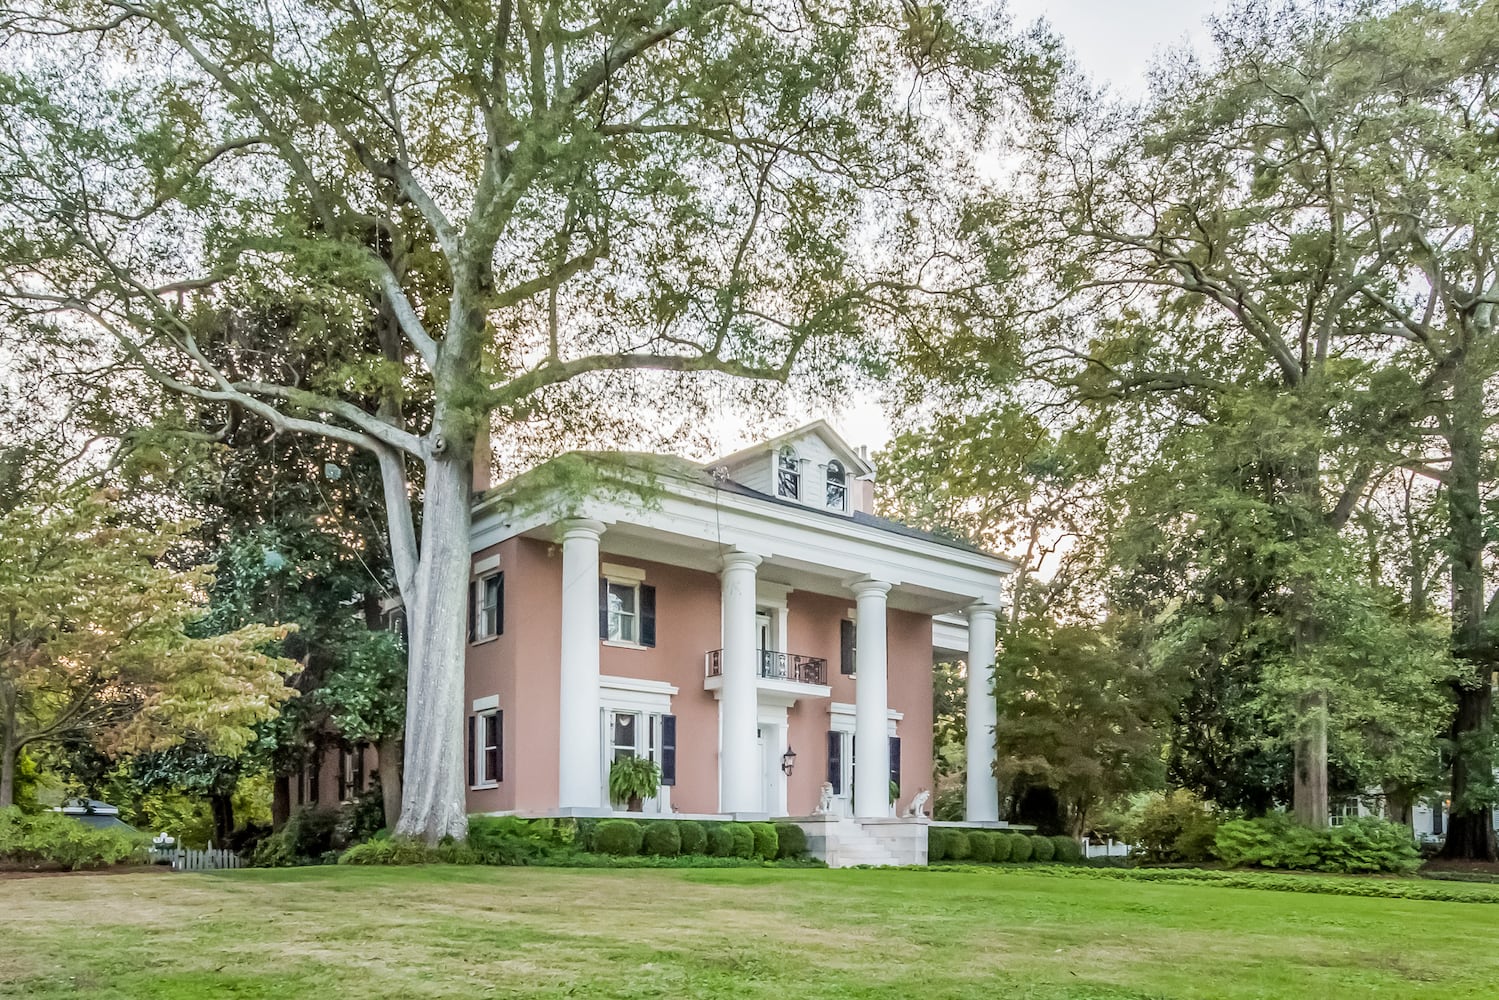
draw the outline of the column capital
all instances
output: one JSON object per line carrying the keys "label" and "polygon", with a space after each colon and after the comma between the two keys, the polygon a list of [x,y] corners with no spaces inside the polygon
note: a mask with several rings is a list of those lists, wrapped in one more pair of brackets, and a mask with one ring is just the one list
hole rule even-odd
{"label": "column capital", "polygon": [[867,578],[853,581],[846,584],[849,590],[858,598],[873,595],[885,596],[894,586],[890,582]]}
{"label": "column capital", "polygon": [[725,572],[736,569],[756,569],[763,561],[762,557],[756,554],[737,550],[722,555],[722,568]]}
{"label": "column capital", "polygon": [[977,602],[964,609],[964,613],[969,622],[979,617],[988,617],[997,619],[999,611],[998,606],[982,602]]}
{"label": "column capital", "polygon": [[557,534],[559,539],[563,541],[573,538],[589,538],[595,540],[599,539],[606,529],[606,525],[600,521],[588,518],[571,518],[559,522],[557,526]]}

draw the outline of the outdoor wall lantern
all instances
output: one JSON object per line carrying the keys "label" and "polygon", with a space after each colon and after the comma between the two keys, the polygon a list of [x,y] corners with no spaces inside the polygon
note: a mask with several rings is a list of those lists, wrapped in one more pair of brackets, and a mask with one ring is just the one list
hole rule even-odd
{"label": "outdoor wall lantern", "polygon": [[795,759],[797,755],[793,749],[789,746],[781,759],[781,769],[785,775],[790,776],[793,771]]}

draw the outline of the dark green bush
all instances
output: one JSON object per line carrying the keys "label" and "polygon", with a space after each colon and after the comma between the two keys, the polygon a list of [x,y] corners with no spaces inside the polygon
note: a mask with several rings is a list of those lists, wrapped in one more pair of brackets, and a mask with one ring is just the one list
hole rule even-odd
{"label": "dark green bush", "polygon": [[331,845],[336,848],[349,846],[367,841],[385,827],[383,794],[377,781],[370,789],[357,795],[339,808]]}
{"label": "dark green bush", "polygon": [[990,831],[989,836],[992,842],[993,860],[997,862],[1006,862],[1011,860],[1013,845],[1013,838],[1008,834],[998,831]]}
{"label": "dark green bush", "polygon": [[1023,834],[1016,833],[1008,835],[1011,847],[1010,860],[1014,862],[1026,862],[1032,859],[1033,845],[1030,837]]}
{"label": "dark green bush", "polygon": [[539,863],[555,853],[566,852],[574,847],[577,834],[577,827],[568,820],[535,819],[531,820],[514,817],[474,816],[469,819],[468,845],[484,864],[503,865],[527,865]]}
{"label": "dark green bush", "polygon": [[929,863],[942,861],[947,859],[947,853],[948,837],[946,828],[933,826],[928,829],[928,857]]}
{"label": "dark green bush", "polygon": [[1054,855],[1054,845],[1049,837],[1038,835],[1033,835],[1029,838],[1032,848],[1032,860],[1039,862],[1048,862],[1052,860]]}
{"label": "dark green bush", "polygon": [[402,837],[393,837],[358,844],[344,851],[337,863],[347,865],[411,865],[436,863],[436,851],[417,839]]}
{"label": "dark green bush", "polygon": [[778,856],[778,833],[775,825],[769,822],[751,823],[750,827],[754,841],[754,856],[764,859],[772,860]]}
{"label": "dark green bush", "polygon": [[732,848],[729,856],[741,858],[750,858],[755,856],[755,836],[749,824],[734,822],[728,824],[727,828],[732,838]]}
{"label": "dark green bush", "polygon": [[95,828],[63,814],[50,812],[23,814],[17,806],[0,809],[0,859],[24,865],[55,865],[72,871],[123,863],[145,863],[146,845],[142,836],[124,831]]}
{"label": "dark green bush", "polygon": [[970,858],[974,861],[980,863],[988,863],[994,861],[994,851],[993,840],[989,831],[975,830],[967,833],[970,851]]}
{"label": "dark green bush", "polygon": [[616,856],[632,856],[640,854],[644,836],[644,832],[639,824],[633,820],[611,819],[600,822],[594,833],[593,840],[593,848],[596,852]]}
{"label": "dark green bush", "polygon": [[807,852],[807,839],[805,831],[798,825],[794,823],[779,823],[774,825],[778,841],[777,858],[782,859],[802,858]]}
{"label": "dark green bush", "polygon": [[673,820],[652,821],[645,828],[643,838],[643,854],[664,857],[674,857],[681,853],[681,840],[677,824]]}
{"label": "dark green bush", "polygon": [[1217,828],[1214,853],[1231,867],[1258,867],[1352,873],[1407,872],[1420,865],[1419,851],[1408,829],[1375,817],[1347,819],[1339,828],[1313,829],[1296,823],[1285,813],[1276,813],[1257,819],[1226,822]]}
{"label": "dark green bush", "polygon": [[1082,849],[1080,843],[1069,836],[1061,835],[1050,837],[1053,847],[1053,860],[1064,863],[1074,863],[1082,860]]}
{"label": "dark green bush", "polygon": [[963,860],[971,857],[971,843],[967,832],[961,829],[949,828],[947,834],[947,840],[945,848],[946,857],[955,860]]}
{"label": "dark green bush", "polygon": [[713,823],[707,827],[707,842],[708,854],[715,857],[729,857],[734,855],[734,837],[728,825],[721,823]]}
{"label": "dark green bush", "polygon": [[690,820],[684,820],[677,823],[680,845],[680,854],[685,855],[702,855],[707,853],[707,833],[701,822]]}
{"label": "dark green bush", "polygon": [[1190,792],[1179,790],[1152,796],[1138,815],[1126,824],[1125,837],[1134,842],[1147,860],[1154,862],[1189,862],[1205,860],[1212,856],[1218,820],[1212,808]]}

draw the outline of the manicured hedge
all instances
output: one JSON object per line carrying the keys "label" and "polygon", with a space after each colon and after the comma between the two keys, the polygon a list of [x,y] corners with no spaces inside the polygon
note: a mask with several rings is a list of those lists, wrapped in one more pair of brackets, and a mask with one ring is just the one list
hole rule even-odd
{"label": "manicured hedge", "polygon": [[971,843],[969,839],[968,832],[960,829],[949,830],[946,853],[949,858],[956,860],[963,860],[971,857]]}
{"label": "manicured hedge", "polygon": [[610,819],[599,823],[593,838],[593,848],[596,852],[616,856],[632,856],[640,853],[644,837],[644,832],[639,823],[632,820]]}
{"label": "manicured hedge", "polygon": [[988,831],[981,830],[969,831],[967,837],[970,850],[970,857],[974,862],[985,863],[992,862],[994,858],[993,839]]}
{"label": "manicured hedge", "polygon": [[807,852],[807,839],[805,831],[798,825],[793,823],[779,823],[774,825],[778,840],[777,857],[781,859],[791,859],[803,857]]}
{"label": "manicured hedge", "polygon": [[992,843],[993,857],[994,862],[1006,862],[1010,860],[1013,848],[1012,838],[1007,834],[997,831],[991,831],[989,835]]}
{"label": "manicured hedge", "polygon": [[1064,835],[1058,835],[1050,838],[1054,848],[1053,859],[1058,862],[1073,863],[1082,860],[1082,848],[1078,841]]}
{"label": "manicured hedge", "polygon": [[674,857],[681,853],[681,842],[678,824],[673,821],[656,821],[647,825],[644,831],[642,848],[644,854],[665,857]]}
{"label": "manicured hedge", "polygon": [[733,857],[734,838],[728,824],[720,823],[710,823],[707,828],[707,851],[710,856],[719,857]]}
{"label": "manicured hedge", "polygon": [[775,825],[767,822],[749,824],[754,840],[754,856],[764,859],[775,859],[778,852],[778,834]]}
{"label": "manicured hedge", "polygon": [[702,855],[707,853],[707,835],[703,824],[697,821],[683,820],[676,823],[679,838],[680,850],[681,855]]}
{"label": "manicured hedge", "polygon": [[1033,835],[1029,838],[1032,846],[1032,860],[1039,862],[1048,862],[1053,859],[1055,847],[1050,838],[1039,835]]}
{"label": "manicured hedge", "polygon": [[755,856],[755,837],[750,825],[745,823],[734,822],[729,824],[727,828],[732,838],[732,846],[729,856],[741,858],[751,858]]}
{"label": "manicured hedge", "polygon": [[1010,860],[1017,863],[1031,861],[1034,849],[1031,838],[1026,835],[1017,833],[1009,835],[1011,846],[1011,853]]}

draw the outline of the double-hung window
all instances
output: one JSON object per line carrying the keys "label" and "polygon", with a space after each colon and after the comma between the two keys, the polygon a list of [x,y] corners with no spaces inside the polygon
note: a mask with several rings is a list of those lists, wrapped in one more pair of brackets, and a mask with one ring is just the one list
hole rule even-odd
{"label": "double-hung window", "polygon": [[842,464],[835,459],[829,461],[826,467],[826,506],[831,510],[842,512],[847,510],[847,473]]}
{"label": "double-hung window", "polygon": [[621,578],[611,575],[600,578],[600,638],[607,642],[629,646],[654,647],[656,643],[656,587],[640,582],[640,578]]}
{"label": "double-hung window", "polygon": [[800,498],[800,461],[795,450],[788,446],[779,451],[777,462],[777,497],[796,500]]}
{"label": "double-hung window", "polygon": [[469,718],[469,765],[468,774],[470,787],[483,787],[497,784],[503,780],[502,756],[503,714],[498,708],[473,714]]}
{"label": "double-hung window", "polygon": [[607,586],[608,628],[607,638],[613,641],[634,643],[639,641],[639,584],[630,584],[609,582]]}
{"label": "double-hung window", "polygon": [[491,573],[475,581],[471,601],[471,641],[476,642],[503,634],[503,606],[504,584],[503,573]]}

